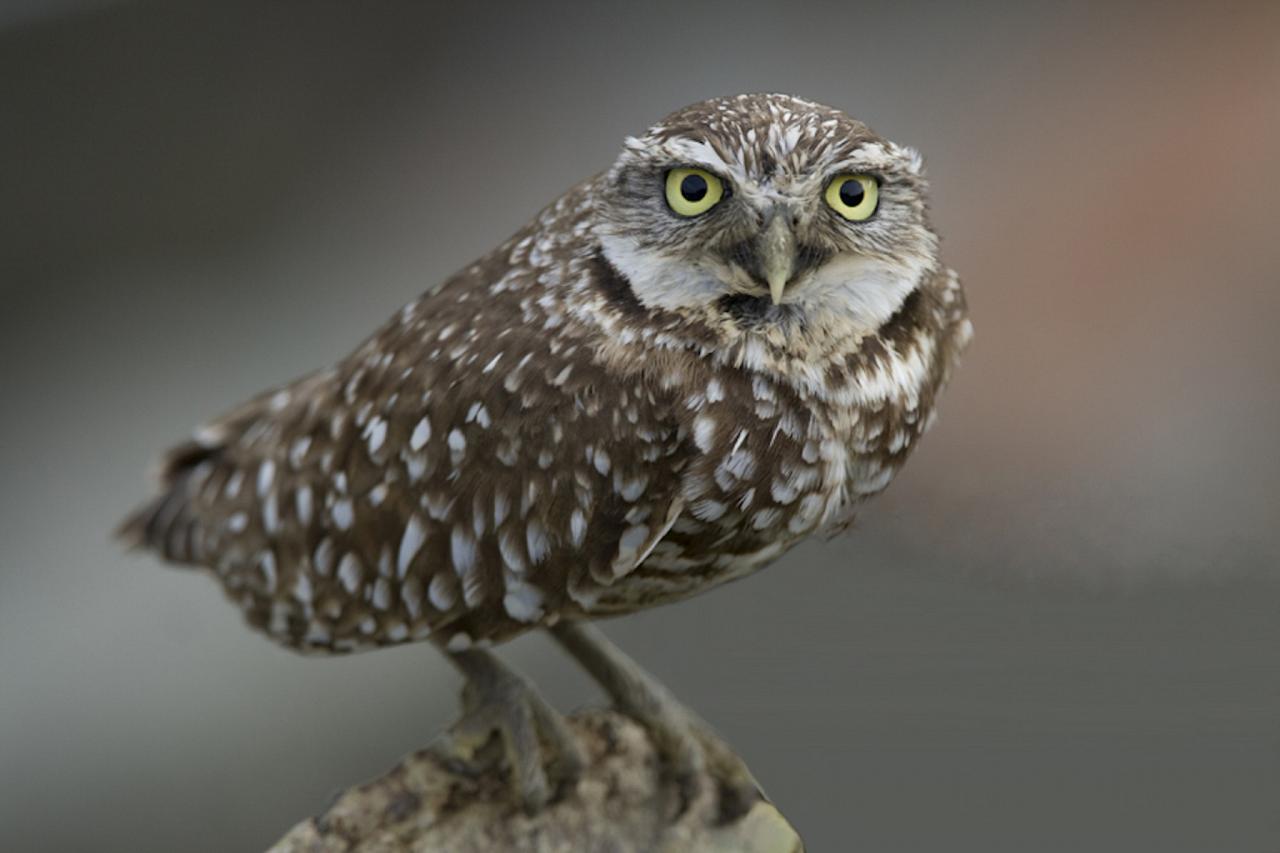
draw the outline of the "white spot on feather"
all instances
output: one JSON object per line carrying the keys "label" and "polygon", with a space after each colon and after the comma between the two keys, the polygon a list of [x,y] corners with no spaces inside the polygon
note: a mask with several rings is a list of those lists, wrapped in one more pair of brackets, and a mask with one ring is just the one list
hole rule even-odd
{"label": "white spot on feather", "polygon": [[428,460],[426,456],[422,454],[403,454],[402,456],[410,482],[418,482],[425,476],[428,464]]}
{"label": "white spot on feather", "polygon": [[388,610],[391,603],[391,590],[389,582],[386,578],[379,577],[374,586],[371,601],[374,606],[380,610]]}
{"label": "white spot on feather", "polygon": [[301,436],[292,443],[289,450],[289,457],[290,465],[295,469],[300,468],[310,448],[312,441],[311,436]]}
{"label": "white spot on feather", "polygon": [[583,510],[579,508],[575,508],[572,512],[570,518],[570,540],[575,547],[581,547],[584,541],[587,530],[587,521]]}
{"label": "white spot on feather", "polygon": [[450,544],[451,548],[451,558],[454,570],[460,577],[468,573],[474,568],[476,561],[476,542],[472,535],[464,526],[456,525],[451,530]]}
{"label": "white spot on feather", "polygon": [[314,592],[312,584],[308,575],[303,571],[299,571],[296,576],[292,590],[293,597],[300,602],[304,604],[309,604],[312,600],[314,596]]}
{"label": "white spot on feather", "polygon": [[526,530],[526,542],[529,559],[531,563],[536,564],[546,556],[549,550],[549,543],[545,529],[539,520],[531,519],[528,523]]}
{"label": "white spot on feather", "polygon": [[494,492],[493,501],[493,519],[494,527],[499,528],[508,516],[510,509],[510,501],[506,493],[500,490]]}
{"label": "white spot on feather", "polygon": [[400,597],[411,619],[416,619],[421,615],[422,609],[423,592],[421,582],[418,578],[414,577],[405,580],[400,587]]}
{"label": "white spot on feather", "polygon": [[641,560],[641,551],[649,540],[650,534],[650,526],[643,524],[637,524],[624,529],[619,541],[617,553],[611,565],[611,570],[615,577],[619,577],[635,568]]}
{"label": "white spot on feather", "polygon": [[388,426],[386,420],[381,417],[375,417],[369,422],[364,431],[364,436],[366,440],[370,456],[375,456],[385,443]]}
{"label": "white spot on feather", "polygon": [[693,426],[693,437],[695,445],[703,452],[710,452],[713,446],[716,424],[714,419],[708,415],[703,414],[696,417]]}
{"label": "white spot on feather", "polygon": [[727,510],[727,506],[723,503],[712,499],[704,498],[693,502],[691,511],[694,516],[700,520],[710,522],[718,520],[724,515]]}
{"label": "white spot on feather", "polygon": [[571,364],[565,366],[551,381],[551,385],[558,387],[563,385],[568,379],[572,373],[573,365]]}
{"label": "white spot on feather", "polygon": [[451,462],[455,467],[461,463],[465,455],[467,443],[465,435],[457,428],[453,428],[448,435],[447,441],[451,454]]}
{"label": "white spot on feather", "polygon": [[280,523],[278,507],[278,501],[276,493],[272,492],[266,496],[262,504],[262,510],[263,526],[266,533],[273,535],[279,531],[280,527]]}
{"label": "white spot on feather", "polygon": [[474,422],[483,428],[488,428],[491,424],[491,419],[488,411],[482,402],[475,402],[470,407],[465,418],[465,422],[469,423]]}
{"label": "white spot on feather", "polygon": [[309,525],[312,517],[313,507],[313,494],[310,487],[305,485],[298,488],[295,494],[295,505],[296,513],[301,524],[305,526]]}
{"label": "white spot on feather", "polygon": [[757,530],[764,530],[776,524],[781,515],[781,511],[776,508],[766,508],[757,511],[753,517],[753,527]]}
{"label": "white spot on feather", "polygon": [[257,494],[261,497],[265,496],[271,488],[274,479],[276,467],[274,461],[269,459],[263,461],[259,467],[257,481]]}
{"label": "white spot on feather", "polygon": [[335,502],[331,510],[331,514],[334,522],[337,527],[342,530],[347,530],[351,528],[354,520],[354,510],[352,502],[348,499],[343,498]]}
{"label": "white spot on feather", "polygon": [[315,549],[312,559],[313,564],[317,570],[322,575],[328,575],[332,569],[333,565],[334,547],[332,540],[326,537],[319,542]]}
{"label": "white spot on feather", "polygon": [[718,475],[722,472],[726,473],[736,480],[745,480],[751,477],[755,469],[755,457],[750,451],[740,450],[727,455],[717,469],[717,482],[726,490],[730,487],[721,483]]}
{"label": "white spot on feather", "polygon": [[639,499],[644,493],[648,483],[648,475],[643,474],[631,479],[615,478],[615,490],[626,502],[633,502]]}
{"label": "white spot on feather", "polygon": [[506,528],[499,535],[499,550],[505,565],[514,573],[523,573],[528,567],[517,534]]}
{"label": "white spot on feather", "polygon": [[443,573],[438,573],[432,577],[428,590],[428,597],[432,606],[441,611],[447,611],[455,605],[457,600],[456,582],[450,577]]}
{"label": "white spot on feather", "polygon": [[412,515],[407,522],[400,544],[397,561],[397,574],[398,578],[404,578],[411,563],[425,542],[426,532],[421,519],[416,515]]}
{"label": "white spot on feather", "polygon": [[416,425],[410,437],[409,445],[411,450],[415,451],[420,451],[426,444],[429,440],[431,435],[431,425],[428,417],[424,416]]}
{"label": "white spot on feather", "polygon": [[516,578],[510,578],[507,582],[507,591],[503,599],[503,606],[507,613],[514,619],[521,622],[530,623],[535,622],[543,614],[543,594],[538,588],[527,582]]}
{"label": "white spot on feather", "polygon": [[796,486],[783,480],[778,479],[773,481],[770,492],[771,496],[776,503],[784,505],[792,503],[798,495],[798,490]]}
{"label": "white spot on feather", "polygon": [[350,594],[354,594],[360,589],[363,573],[363,567],[359,559],[354,553],[348,552],[340,560],[337,571],[338,576],[344,587]]}
{"label": "white spot on feather", "polygon": [[259,556],[258,563],[259,568],[263,576],[265,589],[269,593],[274,593],[276,588],[277,580],[277,569],[275,556],[272,551],[267,550],[262,552]]}

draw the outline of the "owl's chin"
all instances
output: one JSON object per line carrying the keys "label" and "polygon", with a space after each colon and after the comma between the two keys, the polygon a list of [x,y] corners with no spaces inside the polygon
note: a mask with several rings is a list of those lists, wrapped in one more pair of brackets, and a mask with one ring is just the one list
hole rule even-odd
{"label": "owl's chin", "polygon": [[716,307],[738,325],[745,328],[759,328],[771,324],[785,325],[803,319],[804,311],[797,305],[790,303],[775,304],[766,290],[760,293],[728,293],[717,300]]}
{"label": "owl's chin", "polygon": [[642,247],[631,237],[602,233],[599,237],[599,248],[605,260],[623,279],[638,302],[647,309],[677,311],[713,304],[725,291],[724,285],[714,276],[694,265]]}
{"label": "owl's chin", "polygon": [[937,263],[935,259],[923,255],[891,262],[862,255],[849,254],[835,258],[802,279],[790,293],[788,302],[810,316],[822,314],[838,318],[848,325],[850,334],[860,335],[877,331],[897,313],[911,293],[917,290]]}
{"label": "owl's chin", "polygon": [[937,262],[925,253],[891,261],[853,253],[828,258],[822,265],[805,271],[787,286],[780,303],[775,304],[767,288],[750,289],[744,272],[713,263],[702,266],[640,247],[633,238],[617,235],[600,235],[599,248],[605,261],[626,285],[626,291],[645,309],[670,311],[712,322],[727,320],[741,332],[762,334],[780,341],[821,328],[822,334],[855,339],[875,332],[890,320]]}

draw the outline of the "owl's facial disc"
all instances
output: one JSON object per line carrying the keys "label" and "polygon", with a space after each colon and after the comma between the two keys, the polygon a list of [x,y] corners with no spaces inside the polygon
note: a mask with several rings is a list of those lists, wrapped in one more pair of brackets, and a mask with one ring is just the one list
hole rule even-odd
{"label": "owl's facial disc", "polygon": [[599,243],[607,260],[624,277],[637,300],[649,309],[674,311],[718,322],[726,318],[748,330],[792,329],[818,323],[855,335],[885,323],[937,261],[937,241],[926,219],[924,178],[919,157],[909,149],[895,145],[839,111],[784,95],[751,95],[707,101],[676,112],[638,138],[630,139],[614,167],[601,180],[597,206]]}

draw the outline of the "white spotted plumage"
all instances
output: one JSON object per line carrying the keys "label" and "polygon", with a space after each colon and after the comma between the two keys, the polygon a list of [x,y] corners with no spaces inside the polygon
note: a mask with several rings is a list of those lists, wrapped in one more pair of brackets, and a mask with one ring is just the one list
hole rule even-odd
{"label": "white spotted plumage", "polygon": [[[261,395],[203,429],[168,457],[161,496],[126,523],[127,534],[175,561],[209,566],[252,623],[290,647],[336,653],[427,638],[452,651],[487,644],[555,620],[629,611],[687,596],[754,571],[809,535],[843,530],[862,501],[886,487],[933,417],[936,400],[971,332],[958,279],[937,260],[937,240],[926,219],[921,158],[837,111],[786,95],[719,98],[679,111],[625,145],[614,167],[567,192],[505,243],[408,306],[338,365]],[[697,166],[718,175],[731,188],[712,216],[688,219],[674,215],[664,200],[661,176],[675,166]],[[878,177],[881,208],[860,228],[834,219],[820,197],[832,174],[855,171]],[[799,250],[780,302],[771,303],[756,258],[763,221],[785,211]]]}

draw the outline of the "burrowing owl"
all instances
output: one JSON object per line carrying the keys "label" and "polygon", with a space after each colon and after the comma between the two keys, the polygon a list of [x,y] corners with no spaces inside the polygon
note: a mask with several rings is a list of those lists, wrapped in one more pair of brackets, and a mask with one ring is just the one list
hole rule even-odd
{"label": "burrowing owl", "polygon": [[[498,666],[482,647],[545,625],[608,682],[607,667],[574,622],[674,601],[751,573],[808,536],[842,531],[863,501],[885,488],[933,418],[935,402],[971,333],[960,283],[938,258],[938,240],[928,221],[921,158],[835,109],[784,95],[746,95],[705,101],[678,111],[626,145],[611,169],[570,189],[503,244],[405,308],[338,365],[267,392],[201,429],[165,458],[161,494],[123,526],[126,536],[176,562],[207,567],[254,626],[288,647],[331,654],[419,640],[437,643],[477,682]],[[535,766],[523,792],[536,802],[545,795]]]}

